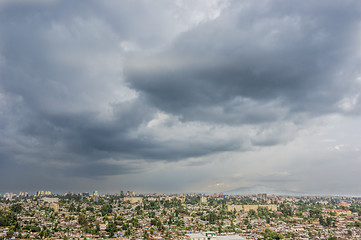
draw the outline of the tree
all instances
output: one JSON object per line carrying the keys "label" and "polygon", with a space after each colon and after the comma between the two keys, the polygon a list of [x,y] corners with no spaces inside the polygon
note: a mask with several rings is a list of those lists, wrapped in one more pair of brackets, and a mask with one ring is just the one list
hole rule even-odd
{"label": "tree", "polygon": [[250,210],[249,210],[248,214],[251,218],[252,217],[256,215],[256,211],[252,209]]}
{"label": "tree", "polygon": [[289,217],[287,216],[292,216],[293,214],[292,208],[289,204],[285,203],[281,203],[283,204],[280,204],[279,210],[281,211],[284,216]]}
{"label": "tree", "polygon": [[8,239],[12,238],[12,237],[14,234],[14,230],[10,229],[7,233],[6,236]]}
{"label": "tree", "polygon": [[220,223],[218,225],[218,232],[219,234],[222,233],[222,227]]}
{"label": "tree", "polygon": [[143,235],[143,239],[148,240],[149,239],[149,235],[148,231],[144,230]]}
{"label": "tree", "polygon": [[231,229],[234,233],[235,231],[235,226],[233,220],[231,220]]}
{"label": "tree", "polygon": [[80,214],[78,217],[78,222],[82,227],[86,227],[88,225],[88,221],[85,216],[86,215]]}
{"label": "tree", "polygon": [[129,236],[133,234],[132,233],[129,227],[125,232],[125,236]]}
{"label": "tree", "polygon": [[68,208],[69,212],[74,212],[76,209],[74,203],[72,203]]}
{"label": "tree", "polygon": [[106,228],[106,230],[109,234],[109,237],[113,237],[115,232],[117,231],[117,227],[115,223],[113,222],[109,222]]}
{"label": "tree", "polygon": [[41,230],[41,228],[37,225],[33,224],[29,226],[30,233],[31,232],[40,232]]}
{"label": "tree", "polygon": [[217,219],[218,221],[218,217],[214,212],[210,212],[208,215],[208,220],[210,224],[214,224]]}
{"label": "tree", "polygon": [[12,204],[10,208],[10,210],[16,213],[20,213],[23,209],[22,205],[19,203],[15,203],[17,204]]}
{"label": "tree", "polygon": [[268,229],[266,229],[262,235],[263,235],[264,239],[284,239],[284,236],[282,234],[272,231]]}
{"label": "tree", "polygon": [[355,227],[361,227],[361,222],[357,221],[355,221]]}
{"label": "tree", "polygon": [[310,209],[309,212],[311,218],[320,218],[321,216],[321,209],[319,208],[312,208],[314,209]]}
{"label": "tree", "polygon": [[95,234],[99,234],[100,230],[100,226],[99,223],[96,223],[95,232]]}
{"label": "tree", "polygon": [[103,205],[102,204],[101,211],[102,215],[104,216],[109,214],[112,213],[112,206],[108,203]]}
{"label": "tree", "polygon": [[17,218],[14,212],[10,211],[0,210],[0,226],[10,226],[16,223],[17,222]]}
{"label": "tree", "polygon": [[327,217],[326,219],[325,226],[331,226],[334,220],[332,217]]}

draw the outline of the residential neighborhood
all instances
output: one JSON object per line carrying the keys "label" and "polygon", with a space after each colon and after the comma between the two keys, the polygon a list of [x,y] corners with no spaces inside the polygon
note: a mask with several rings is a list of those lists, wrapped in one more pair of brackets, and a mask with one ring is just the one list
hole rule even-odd
{"label": "residential neighborhood", "polygon": [[268,196],[264,194],[253,195],[195,194],[135,194],[131,192],[117,194],[100,194],[95,190],[93,194],[85,193],[68,193],[61,195],[48,193],[36,193],[32,195],[25,193],[14,194],[8,193],[1,196],[0,207],[0,239],[191,239],[195,240],[240,239],[361,239],[361,223],[359,215],[361,211],[361,199],[348,197],[302,196]]}

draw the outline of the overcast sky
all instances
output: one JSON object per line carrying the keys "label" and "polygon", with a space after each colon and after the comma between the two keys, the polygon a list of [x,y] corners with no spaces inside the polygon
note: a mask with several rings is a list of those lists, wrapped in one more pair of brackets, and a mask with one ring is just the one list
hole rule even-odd
{"label": "overcast sky", "polygon": [[268,192],[289,192],[319,194],[344,194],[361,196],[361,2],[357,0],[321,0],[317,1],[261,0],[210,0],[102,1],[0,0],[0,192],[48,190],[61,193],[67,191],[90,192],[96,189],[102,193],[132,190],[143,193],[156,192],[227,192],[250,189]]}

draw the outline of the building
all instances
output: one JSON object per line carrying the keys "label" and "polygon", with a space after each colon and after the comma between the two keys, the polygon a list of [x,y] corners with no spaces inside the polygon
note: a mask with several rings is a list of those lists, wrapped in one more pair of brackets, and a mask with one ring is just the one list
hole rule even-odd
{"label": "building", "polygon": [[130,196],[132,197],[124,197],[124,201],[128,201],[132,204],[137,203],[142,203],[142,197],[136,197]]}
{"label": "building", "polygon": [[247,239],[243,237],[236,234],[232,235],[226,235],[216,236],[216,240],[243,240]]}
{"label": "building", "polygon": [[337,216],[342,214],[347,215],[352,215],[352,212],[349,210],[333,209],[325,209],[325,212],[330,213],[335,213]]}
{"label": "building", "polygon": [[[200,233],[193,233],[191,234],[187,234],[184,236],[188,239],[197,240],[207,240],[207,238],[204,234]],[[215,238],[209,238],[213,240]]]}
{"label": "building", "polygon": [[51,203],[49,207],[55,211],[53,212],[59,212],[59,204],[55,203]]}
{"label": "building", "polygon": [[20,192],[19,195],[20,197],[24,196],[24,197],[28,196],[28,193],[26,192]]}
{"label": "building", "polygon": [[257,199],[263,201],[267,201],[267,194],[265,193],[260,193],[262,194],[257,194]]}
{"label": "building", "polygon": [[36,196],[38,196],[51,195],[51,191],[47,191],[42,190],[38,191],[37,191],[35,195]]}
{"label": "building", "polygon": [[346,202],[341,202],[337,205],[344,207],[350,207],[351,204]]}
{"label": "building", "polygon": [[59,198],[55,198],[43,197],[42,200],[47,203],[58,203],[59,202]]}
{"label": "building", "polygon": [[272,211],[277,211],[277,205],[228,205],[227,208],[228,211],[232,211],[236,210],[238,212],[249,212],[251,210],[257,211],[258,208],[266,208]]}
{"label": "building", "polygon": [[200,200],[201,203],[207,203],[207,197],[203,196],[202,196]]}
{"label": "building", "polygon": [[216,235],[216,233],[214,232],[206,232],[204,233],[195,233],[187,234],[185,235],[186,239],[199,240],[242,240],[247,239],[236,234],[228,235]]}
{"label": "building", "polygon": [[4,196],[5,199],[8,200],[12,200],[12,199],[14,195],[13,193],[5,193]]}

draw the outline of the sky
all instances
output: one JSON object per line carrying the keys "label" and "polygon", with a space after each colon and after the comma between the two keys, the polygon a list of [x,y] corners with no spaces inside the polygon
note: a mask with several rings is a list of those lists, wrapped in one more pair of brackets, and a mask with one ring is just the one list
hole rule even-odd
{"label": "sky", "polygon": [[346,195],[361,196],[361,99],[361,2],[356,0],[311,1],[267,0],[169,0],[75,1],[39,0],[0,0],[0,192],[12,192],[46,190],[61,193],[69,191],[110,193],[131,190],[140,193],[241,192],[245,189],[271,193],[293,193]]}

